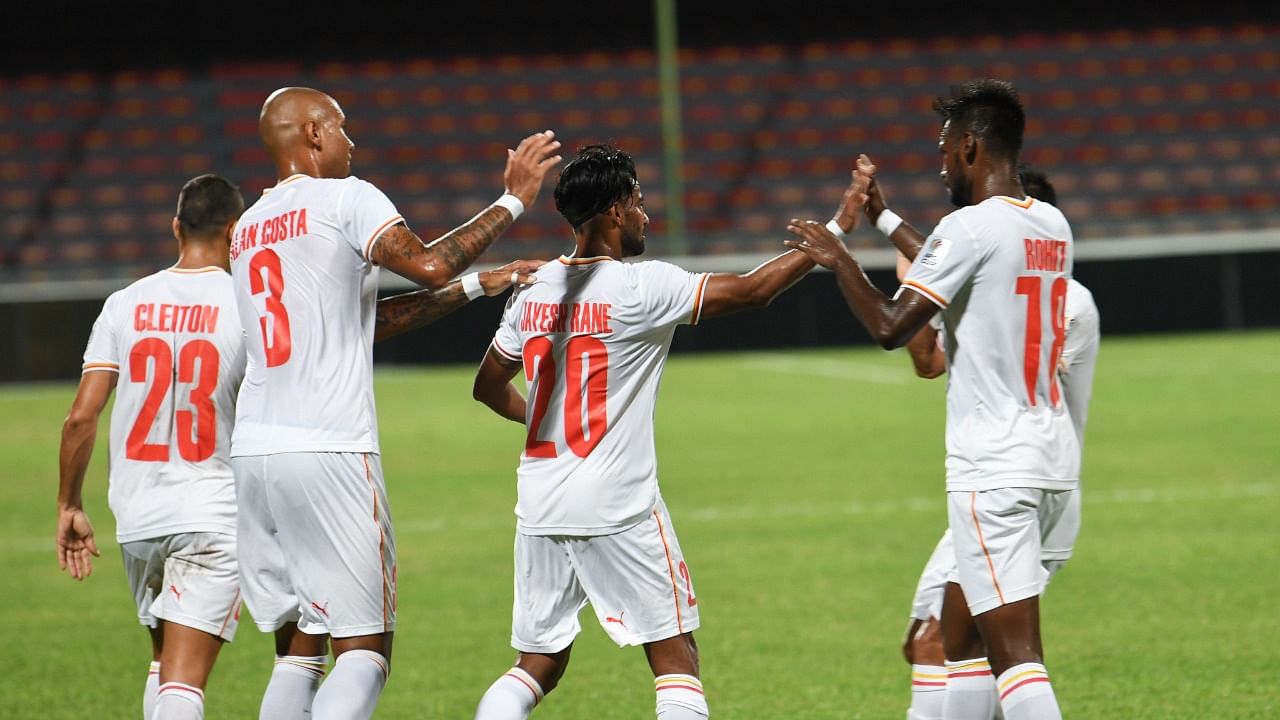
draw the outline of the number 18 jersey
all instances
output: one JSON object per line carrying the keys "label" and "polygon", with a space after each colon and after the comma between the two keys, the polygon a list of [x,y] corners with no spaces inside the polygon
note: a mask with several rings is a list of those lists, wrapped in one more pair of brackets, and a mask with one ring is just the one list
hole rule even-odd
{"label": "number 18 jersey", "polygon": [[374,186],[357,178],[321,179],[296,174],[271,188],[242,215],[234,230],[231,251],[236,302],[245,331],[248,362],[238,404],[232,456],[242,456],[297,452],[379,452],[372,378],[372,358],[378,269],[369,258],[372,244],[388,228],[403,220],[388,198]]}
{"label": "number 18 jersey", "polygon": [[921,294],[942,308],[947,366],[946,474],[948,491],[976,491],[1013,487],[1071,490],[1077,486],[1080,457],[1079,444],[1063,399],[1056,370],[1064,344],[1066,294],[1073,263],[1073,241],[1070,227],[1059,209],[1040,201],[997,196],[947,215],[930,234],[901,286]]}
{"label": "number 18 jersey", "polygon": [[237,393],[245,365],[241,328],[231,289],[231,278],[218,267],[195,270],[169,269],[144,278],[108,297],[95,323],[84,356],[84,372],[113,372],[118,374],[109,432],[109,504],[117,522],[117,540],[122,543],[187,532],[236,533],[236,501],[228,453]]}
{"label": "number 18 jersey", "polygon": [[590,536],[611,534],[631,527],[650,514],[658,499],[657,465],[654,441],[654,416],[659,382],[676,326],[697,323],[707,274],[693,274],[664,262],[623,263],[607,258],[572,259],[563,257],[538,269],[536,283],[513,293],[491,347],[511,361],[522,361],[529,392],[526,407],[527,438],[518,469],[517,529],[524,534]]}

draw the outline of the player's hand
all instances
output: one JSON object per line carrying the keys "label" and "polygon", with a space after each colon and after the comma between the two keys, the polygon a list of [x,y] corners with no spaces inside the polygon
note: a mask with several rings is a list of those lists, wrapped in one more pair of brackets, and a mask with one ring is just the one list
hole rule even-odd
{"label": "player's hand", "polygon": [[518,260],[488,271],[478,273],[480,282],[487,296],[496,296],[515,284],[526,285],[536,282],[534,272],[546,262],[542,260]]}
{"label": "player's hand", "polygon": [[866,154],[860,154],[856,161],[854,173],[865,178],[867,183],[867,201],[863,207],[870,222],[875,223],[887,206],[883,193],[875,178],[876,167]]}
{"label": "player's hand", "polygon": [[851,174],[851,180],[843,195],[839,206],[833,219],[845,233],[852,232],[858,225],[868,200],[869,185],[873,182],[875,176],[860,173],[855,169]]}
{"label": "player's hand", "polygon": [[91,522],[82,508],[59,508],[57,527],[57,550],[60,569],[65,570],[76,580],[82,580],[92,574],[92,557],[101,555],[94,540],[94,534]]}
{"label": "player's hand", "polygon": [[547,172],[561,161],[561,156],[556,152],[562,144],[554,139],[554,132],[547,130],[530,136],[521,141],[515,150],[508,149],[508,157],[504,175],[505,191],[519,198],[527,209],[531,207],[540,189]]}
{"label": "player's hand", "polygon": [[799,239],[783,241],[786,246],[803,252],[815,263],[832,270],[840,261],[851,257],[850,253],[840,241],[821,223],[811,220],[792,219],[786,228]]}

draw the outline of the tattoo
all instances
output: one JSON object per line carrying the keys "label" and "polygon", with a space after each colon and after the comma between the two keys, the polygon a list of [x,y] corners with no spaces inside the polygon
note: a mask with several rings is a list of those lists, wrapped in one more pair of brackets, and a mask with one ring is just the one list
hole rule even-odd
{"label": "tattoo", "polygon": [[430,324],[448,315],[469,302],[460,282],[453,282],[438,290],[423,290],[394,296],[378,300],[376,304],[375,342]]}
{"label": "tattoo", "polygon": [[433,285],[429,280],[434,279],[439,283],[456,276],[469,267],[513,222],[510,211],[500,206],[491,206],[467,222],[429,244],[425,243],[402,223],[391,227],[380,236],[373,249],[373,261],[422,284]]}

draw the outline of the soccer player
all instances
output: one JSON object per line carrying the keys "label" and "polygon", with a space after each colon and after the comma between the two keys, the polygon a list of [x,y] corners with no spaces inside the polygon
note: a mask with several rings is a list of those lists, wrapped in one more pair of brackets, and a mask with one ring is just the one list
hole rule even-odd
{"label": "soccer player", "polygon": [[[988,703],[992,713],[998,706],[995,681],[988,668],[979,642],[961,659],[952,659],[950,666],[967,668],[956,681],[948,685],[940,619],[945,585],[956,569],[950,530],[943,532],[920,577],[912,604],[911,619],[903,646],[904,655],[912,667],[912,703],[907,714],[908,720],[936,720],[942,718],[945,692],[966,693],[951,703]],[[1058,370],[1063,396],[1082,449],[1099,340],[1099,313],[1089,290],[1072,278],[1067,288],[1065,341]],[[1080,526],[1080,489],[1067,492],[1066,509],[1056,523],[1043,529],[1042,562],[1051,579],[1070,557]],[[887,208],[879,182],[875,178],[875,167],[865,155],[859,159],[857,172],[868,175],[868,201],[865,207],[868,218],[886,232],[894,243],[914,253],[926,239],[912,226],[891,212],[885,223],[877,223]],[[907,345],[917,375],[928,380],[946,373],[945,355],[933,318]],[[1043,173],[1024,166],[1018,172],[1026,195],[1056,206],[1056,191]],[[903,280],[911,261],[899,253],[899,280]]]}
{"label": "soccer player", "polygon": [[[653,419],[660,376],[676,327],[748,308],[763,307],[813,267],[804,253],[786,252],[746,274],[693,274],[665,262],[620,263],[620,259],[642,255],[648,218],[631,156],[610,146],[594,145],[583,148],[561,173],[555,192],[556,207],[574,230],[576,249],[538,270],[536,283],[514,294],[475,379],[474,396],[500,416],[527,425],[527,440],[519,463],[512,646],[519,652],[516,665],[495,681],[479,702],[476,720],[525,719],[540,700],[555,687],[566,668],[579,625],[578,613],[589,602],[609,637],[620,646],[643,645],[655,678],[658,719],[681,720],[708,717],[693,632],[699,625],[699,609],[690,574],[657,483]],[[851,185],[846,197],[848,227],[857,222],[862,190]],[[510,382],[523,366],[530,403]]]}
{"label": "soccer player", "polygon": [[[795,223],[790,229],[798,238],[787,242],[832,270],[851,311],[884,348],[904,346],[941,309],[948,367],[946,461],[949,524],[955,549],[958,583],[948,583],[943,608],[944,646],[949,657],[972,638],[980,638],[997,681],[1001,707],[1009,720],[1062,717],[1044,664],[1039,629],[1039,597],[1048,576],[1041,562],[1043,532],[1063,512],[1063,493],[1077,487],[1080,447],[1061,393],[1056,370],[1064,344],[1066,293],[1074,256],[1070,225],[1054,206],[1026,197],[1016,174],[1026,115],[1011,83],[986,79],[965,82],[934,103],[943,120],[939,143],[943,182],[958,210],[946,216],[930,234],[894,298],[886,297],[870,284],[856,260],[834,235],[815,223]],[[947,717],[987,719],[977,712],[948,706]]]}
{"label": "soccer player", "polygon": [[79,389],[62,430],[57,530],[58,564],[78,581],[90,576],[97,551],[92,525],[83,507],[82,490],[100,415],[114,389],[117,393],[110,423],[109,504],[117,522],[117,535],[140,622],[150,630],[154,653],[143,699],[143,720],[203,717],[203,689],[222,644],[234,638],[240,606],[236,558],[236,500],[228,449],[236,396],[244,369],[242,333],[227,271],[230,232],[245,205],[238,189],[219,175],[202,175],[187,182],[180,192],[172,228],[180,249],[175,266],[143,278],[108,297],[88,341]]}
{"label": "soccer player", "polygon": [[[269,95],[260,114],[260,134],[276,166],[279,182],[246,211],[235,228],[231,248],[233,288],[246,337],[247,366],[238,401],[231,453],[241,510],[238,528],[242,585],[246,603],[262,631],[276,631],[295,621],[301,634],[331,636],[335,663],[314,697],[314,718],[369,718],[388,676],[396,609],[395,544],[380,463],[372,382],[372,342],[379,333],[376,320],[413,325],[412,311],[390,302],[381,314],[375,307],[378,268],[383,266],[429,289],[468,298],[494,289],[473,273],[449,285],[534,201],[546,172],[560,161],[552,132],[534,133],[508,154],[504,178],[507,193],[472,219],[428,245],[409,229],[389,199],[374,185],[349,176],[353,144],[344,130],[345,114],[330,96],[310,88],[284,88]],[[440,300],[438,293],[428,292],[424,301]]]}

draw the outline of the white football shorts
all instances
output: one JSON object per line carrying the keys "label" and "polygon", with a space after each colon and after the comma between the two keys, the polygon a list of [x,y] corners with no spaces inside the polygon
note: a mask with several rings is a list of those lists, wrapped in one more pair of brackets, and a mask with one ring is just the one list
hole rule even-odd
{"label": "white football shorts", "polygon": [[259,629],[269,632],[295,620],[303,632],[343,638],[394,631],[396,606],[396,563],[394,536],[378,454],[317,452],[235,457],[231,460],[237,488],[241,583],[246,603]]}
{"label": "white football shorts", "polygon": [[[1053,494],[1045,498],[1047,524],[1041,528],[1042,536],[1041,562],[1048,574],[1047,582],[1060,571],[1070,557],[1080,526],[1081,491],[1077,489]],[[946,582],[957,581],[955,554],[949,528],[943,534],[923,569],[912,602],[911,615],[913,619],[926,620],[930,618],[940,619]],[[1061,513],[1056,512],[1054,505],[1066,503]]]}
{"label": "white football shorts", "polygon": [[522,652],[552,654],[567,648],[581,630],[578,613],[589,602],[606,633],[619,646],[638,645],[674,637],[699,628],[699,612],[688,568],[664,502],[660,498],[650,515],[638,524],[617,534],[598,536],[536,536],[517,533],[515,541],[515,599],[513,608],[512,647]]}
{"label": "white football shorts", "polygon": [[948,493],[949,525],[955,550],[956,570],[948,579],[961,585],[972,615],[977,615],[1000,606],[1042,594],[1050,576],[1043,553],[1043,529],[1054,526],[1069,505],[1067,492],[1032,488],[1004,488],[980,492],[958,491]]}
{"label": "white football shorts", "polygon": [[223,533],[182,533],[121,544],[125,571],[135,599],[140,623],[153,629],[162,620],[196,629],[232,641],[237,627],[241,602],[237,568],[235,536]]}

